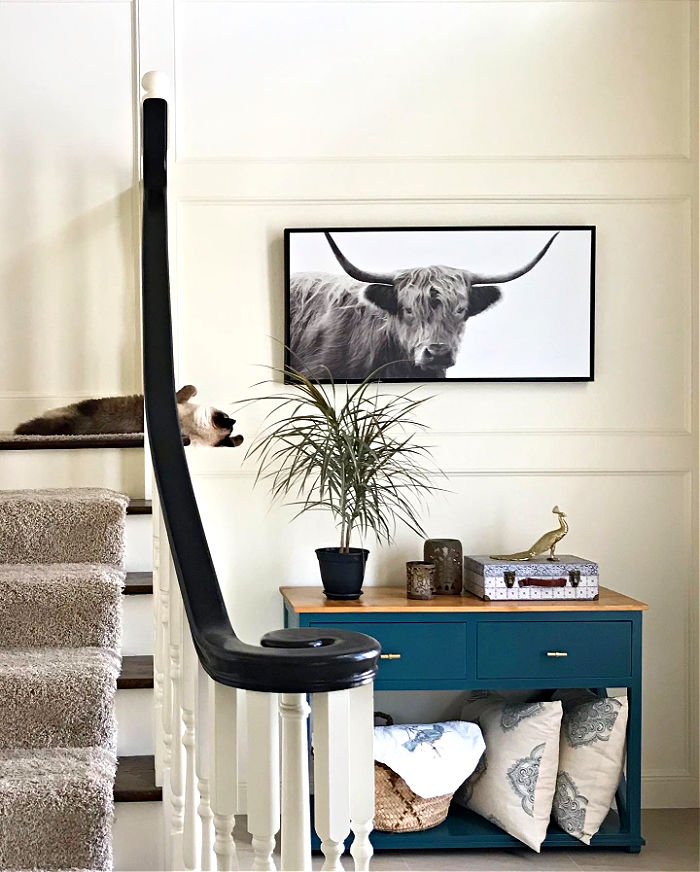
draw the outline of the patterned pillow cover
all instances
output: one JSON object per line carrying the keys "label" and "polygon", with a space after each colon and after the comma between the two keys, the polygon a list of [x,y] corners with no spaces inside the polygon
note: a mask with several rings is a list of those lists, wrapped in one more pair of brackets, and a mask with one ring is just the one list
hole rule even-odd
{"label": "patterned pillow cover", "polygon": [[[482,816],[538,852],[547,832],[556,782],[562,707],[560,701],[522,703],[493,702],[481,705],[478,718],[487,749],[474,772],[455,793],[454,801]],[[468,705],[462,715],[469,715]]]}
{"label": "patterned pillow cover", "polygon": [[565,699],[561,730],[559,763],[552,815],[562,829],[588,845],[610,810],[621,776],[624,763],[628,707],[626,698],[595,697],[572,704]]}

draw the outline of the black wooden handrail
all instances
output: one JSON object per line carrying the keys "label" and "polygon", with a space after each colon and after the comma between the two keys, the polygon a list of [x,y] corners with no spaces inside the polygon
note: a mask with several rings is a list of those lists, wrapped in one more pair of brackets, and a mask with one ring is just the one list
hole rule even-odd
{"label": "black wooden handrail", "polygon": [[142,287],[144,382],[146,416],[151,455],[164,524],[193,641],[202,666],[213,680],[230,686],[265,692],[320,692],[351,688],[371,681],[375,674],[381,646],[367,635],[339,630],[292,629],[273,631],[262,638],[260,647],[243,643],[234,632],[227,613],[199,513],[182,442],[175,395],[167,242],[166,154],[167,148],[167,102],[159,98],[147,98],[143,104],[143,172]]}

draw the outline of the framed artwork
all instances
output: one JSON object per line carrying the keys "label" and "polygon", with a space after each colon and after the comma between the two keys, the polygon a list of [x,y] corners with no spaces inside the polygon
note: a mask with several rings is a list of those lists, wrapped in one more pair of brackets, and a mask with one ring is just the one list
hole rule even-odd
{"label": "framed artwork", "polygon": [[358,382],[375,372],[379,380],[393,382],[476,381],[586,381],[593,380],[595,259],[595,226],[483,226],[473,227],[351,228],[295,228],[285,229],[286,363],[323,381]]}

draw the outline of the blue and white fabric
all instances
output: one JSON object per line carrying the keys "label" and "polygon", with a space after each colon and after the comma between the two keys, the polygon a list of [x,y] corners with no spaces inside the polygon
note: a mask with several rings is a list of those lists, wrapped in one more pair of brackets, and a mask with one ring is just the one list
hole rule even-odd
{"label": "blue and white fabric", "polygon": [[374,757],[376,761],[384,764],[402,777],[414,792],[425,799],[453,793],[475,769],[485,749],[484,739],[478,725],[461,721],[449,721],[433,724],[408,724],[374,727]]}

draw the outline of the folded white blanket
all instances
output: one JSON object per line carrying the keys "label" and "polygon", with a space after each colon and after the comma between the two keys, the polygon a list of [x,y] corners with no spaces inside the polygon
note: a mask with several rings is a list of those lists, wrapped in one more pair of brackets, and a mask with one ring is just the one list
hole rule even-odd
{"label": "folded white blanket", "polygon": [[409,724],[374,727],[374,758],[400,775],[417,795],[427,798],[453,793],[474,770],[486,747],[478,724],[461,721],[449,721],[435,724]]}

